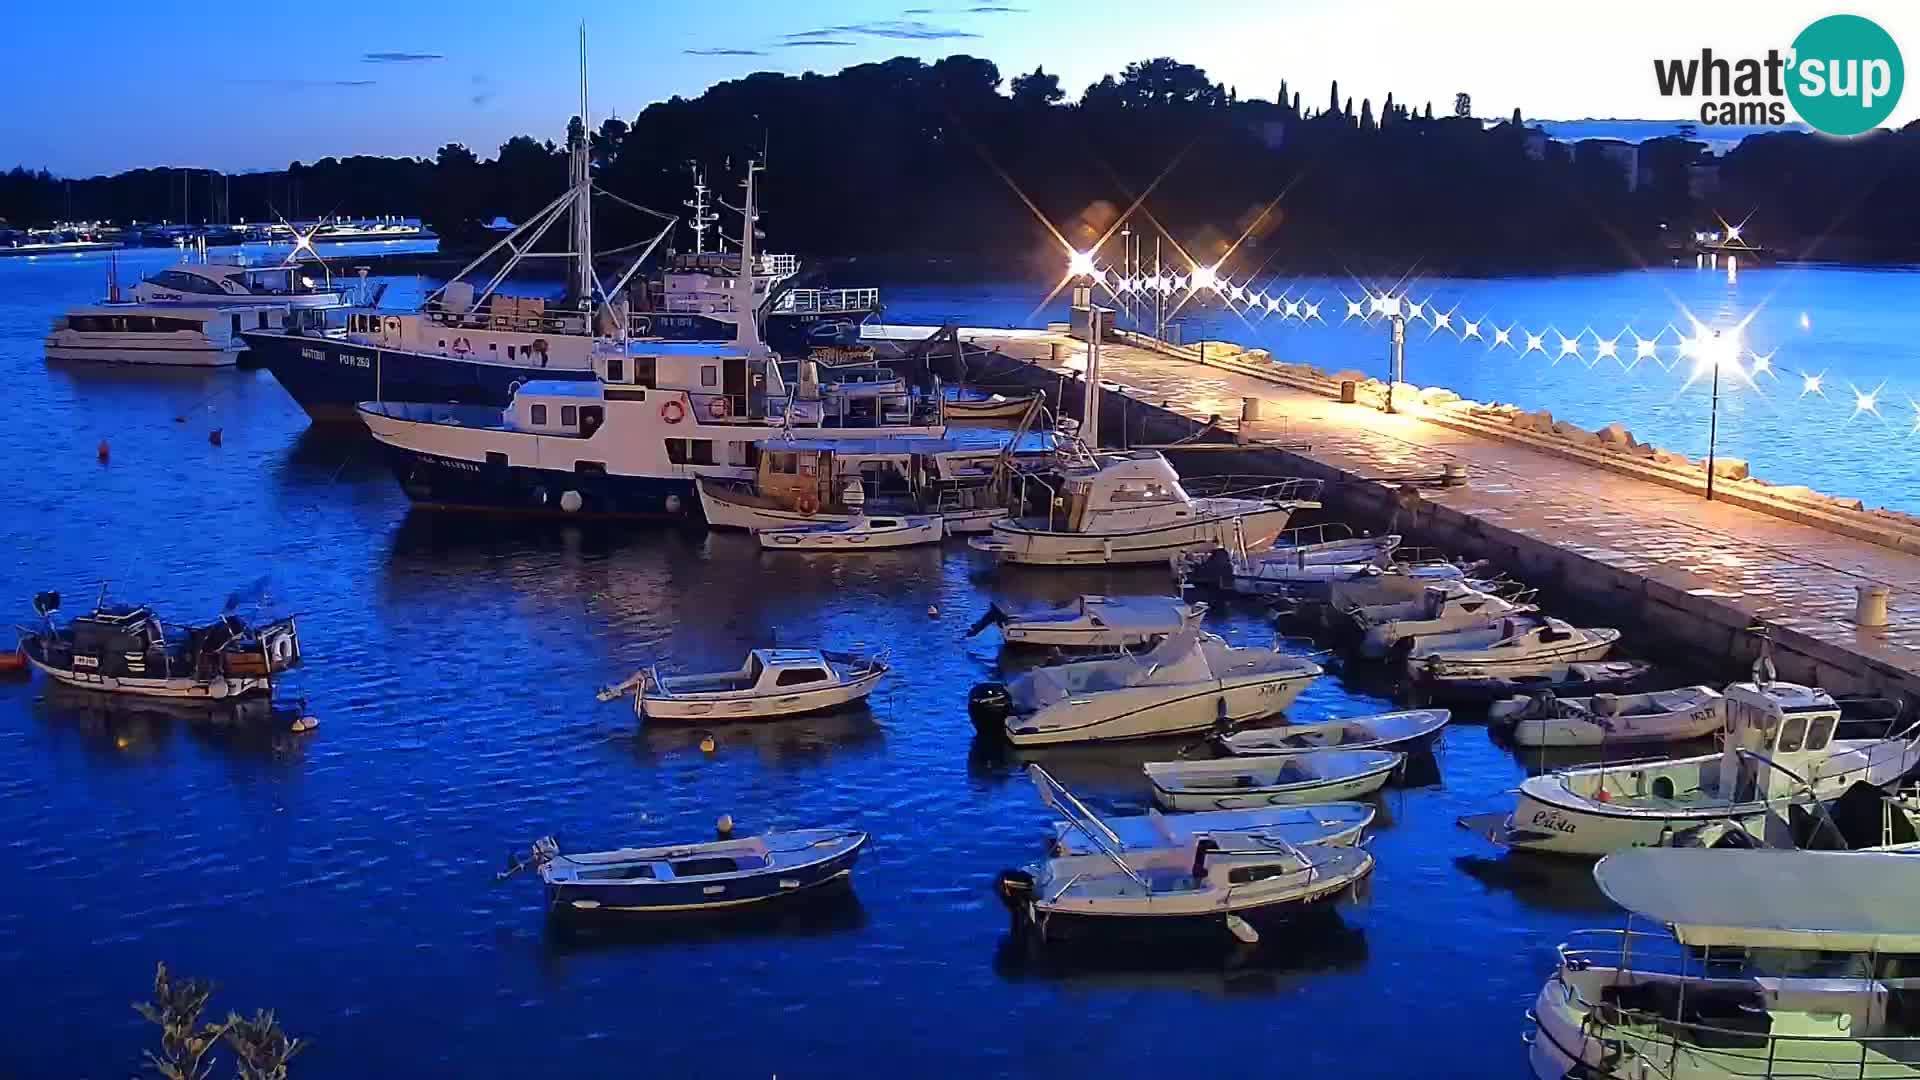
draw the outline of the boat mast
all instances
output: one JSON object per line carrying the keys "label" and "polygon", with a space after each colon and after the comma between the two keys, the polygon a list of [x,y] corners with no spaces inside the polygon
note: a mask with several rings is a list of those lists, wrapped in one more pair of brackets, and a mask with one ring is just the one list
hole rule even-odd
{"label": "boat mast", "polygon": [[755,239],[757,212],[754,176],[765,167],[757,161],[748,161],[742,217],[743,221],[740,249],[740,268],[734,279],[734,289],[737,341],[741,348],[751,353],[758,353],[763,347],[757,320],[758,310],[755,295],[756,271]]}
{"label": "boat mast", "polygon": [[695,235],[695,255],[705,254],[705,235],[707,231],[718,218],[718,214],[710,209],[707,203],[708,188],[706,184],[703,170],[696,167],[694,171],[694,198],[682,203],[693,211],[690,224]]}
{"label": "boat mast", "polygon": [[593,303],[594,283],[592,264],[591,187],[592,181],[588,149],[590,138],[588,110],[587,51],[585,26],[583,21],[579,26],[580,134],[571,150],[572,185],[575,193],[573,208],[574,248],[576,255],[574,294],[582,309],[590,309]]}

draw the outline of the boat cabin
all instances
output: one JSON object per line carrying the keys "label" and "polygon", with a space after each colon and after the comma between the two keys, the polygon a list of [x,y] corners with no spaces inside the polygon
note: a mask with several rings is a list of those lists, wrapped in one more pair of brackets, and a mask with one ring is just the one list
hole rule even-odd
{"label": "boat cabin", "polygon": [[[901,506],[900,512],[945,512],[996,507],[1004,502],[993,490],[998,464],[1012,440],[1009,432],[983,431],[944,438],[804,439],[769,439],[757,443],[758,461],[753,488],[755,494],[777,508],[807,512],[850,513],[876,506]],[[1015,456],[1048,454],[1049,439],[1032,434],[1013,446]]]}
{"label": "boat cabin", "polygon": [[1746,755],[1757,754],[1809,781],[1816,779],[1840,721],[1840,708],[1824,690],[1788,682],[1735,683],[1725,688],[1726,734],[1720,764],[1720,792],[1732,792],[1736,802],[1793,795],[1798,785],[1788,776]]}
{"label": "boat cabin", "polygon": [[1099,455],[1091,464],[1064,470],[1065,526],[1071,532],[1095,531],[1101,518],[1124,513],[1139,527],[1173,523],[1193,515],[1192,501],[1171,465],[1158,451],[1142,450]]}
{"label": "boat cabin", "polygon": [[[582,380],[539,380],[524,384],[514,396],[507,411],[507,418],[512,429],[535,434],[586,439],[591,437],[605,424],[606,408],[603,387],[597,382]],[[492,415],[494,410],[479,410]]]}
{"label": "boat cabin", "polygon": [[[55,320],[51,332],[67,331],[87,337],[111,337],[111,343],[131,349],[147,345],[158,348],[179,344],[199,346],[198,337],[189,343],[163,335],[202,335],[214,348],[241,347],[242,331],[281,329],[289,314],[284,306],[269,304],[242,306],[198,307],[164,303],[109,303],[76,308]],[[77,345],[90,344],[85,339],[60,343]]]}
{"label": "boat cabin", "polygon": [[179,303],[212,303],[306,299],[332,304],[341,302],[341,291],[317,281],[297,265],[249,266],[242,262],[186,262],[148,277],[130,289],[131,299],[141,302]]}

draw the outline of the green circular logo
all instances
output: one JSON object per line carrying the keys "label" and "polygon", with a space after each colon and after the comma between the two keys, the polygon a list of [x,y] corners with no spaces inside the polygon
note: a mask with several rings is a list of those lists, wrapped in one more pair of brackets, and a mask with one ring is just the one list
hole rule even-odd
{"label": "green circular logo", "polygon": [[1793,42],[1794,61],[1787,87],[1788,95],[1800,118],[1817,130],[1831,135],[1848,136],[1868,131],[1888,118],[1900,98],[1905,76],[1900,51],[1890,35],[1873,21],[1856,15],[1833,15],[1811,23]]}

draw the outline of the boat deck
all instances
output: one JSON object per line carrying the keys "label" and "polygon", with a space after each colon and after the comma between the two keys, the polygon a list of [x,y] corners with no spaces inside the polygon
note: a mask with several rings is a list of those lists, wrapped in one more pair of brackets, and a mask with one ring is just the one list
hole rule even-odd
{"label": "boat deck", "polygon": [[[1904,693],[1920,701],[1920,555],[1654,482],[1563,453],[1362,405],[1344,404],[1285,379],[1197,361],[1116,342],[1102,347],[1102,381],[1126,396],[1128,410],[1158,408],[1197,423],[1218,416],[1249,439],[1274,440],[1280,472],[1294,473],[1308,462],[1343,482],[1383,476],[1438,476],[1446,464],[1465,464],[1471,480],[1466,487],[1422,489],[1421,498],[1466,517],[1471,530],[1512,543],[1501,534],[1538,541],[1567,554],[1564,587],[1578,591],[1588,577],[1616,603],[1623,588],[1659,597],[1652,622],[1668,623],[1675,609],[1702,627],[1689,633],[1702,648],[1725,651],[1729,638],[1759,619],[1772,626],[1779,649],[1810,661],[1816,678],[1793,677],[1842,690]],[[1073,377],[1085,371],[1085,344],[1062,333],[962,328],[958,336],[968,344]],[[1853,623],[1856,585],[1890,587],[1889,627],[1865,629]],[[1245,398],[1260,398],[1267,420],[1235,425]],[[982,374],[995,371],[990,358],[972,362]],[[887,328],[888,333],[910,337],[908,327]]]}

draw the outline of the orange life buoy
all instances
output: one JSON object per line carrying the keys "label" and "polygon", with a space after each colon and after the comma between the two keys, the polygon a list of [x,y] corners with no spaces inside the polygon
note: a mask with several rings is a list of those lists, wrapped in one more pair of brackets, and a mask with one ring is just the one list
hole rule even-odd
{"label": "orange life buoy", "polygon": [[804,492],[796,499],[796,509],[805,516],[812,516],[819,508],[817,497],[811,492]]}
{"label": "orange life buoy", "polygon": [[661,417],[667,424],[679,424],[685,417],[686,411],[684,405],[677,399],[672,399],[664,403],[661,408]]}
{"label": "orange life buoy", "polygon": [[708,405],[710,416],[715,419],[725,419],[728,415],[728,403],[724,397],[716,397],[711,399]]}

